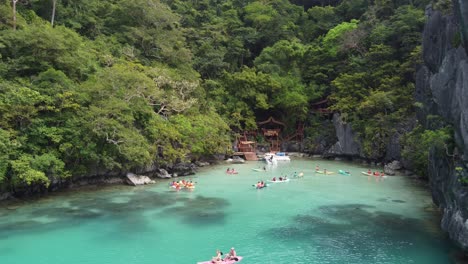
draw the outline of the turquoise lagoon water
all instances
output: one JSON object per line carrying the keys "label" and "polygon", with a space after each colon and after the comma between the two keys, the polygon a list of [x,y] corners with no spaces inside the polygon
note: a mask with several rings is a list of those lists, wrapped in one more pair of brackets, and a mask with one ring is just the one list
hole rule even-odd
{"label": "turquoise lagoon water", "polygon": [[[256,172],[251,169],[263,167],[261,161],[238,165],[221,165],[202,169],[195,177],[186,177],[197,182],[196,190],[192,191],[175,191],[168,188],[169,181],[159,181],[154,185],[134,188],[125,186],[109,187],[98,190],[83,190],[52,195],[34,202],[18,206],[7,205],[0,207],[0,264],[118,264],[193,263],[210,259],[218,248],[226,253],[230,247],[235,247],[238,254],[245,257],[242,263],[410,263],[438,264],[452,263],[451,254],[456,250],[438,228],[438,217],[434,212],[428,191],[415,185],[403,177],[389,177],[380,182],[359,173],[367,169],[352,164],[319,160],[298,159],[291,162],[267,168],[267,172]],[[291,174],[295,171],[304,172],[304,178],[273,184],[263,190],[257,190],[251,185],[262,179],[266,180],[278,175]],[[349,170],[353,175],[314,175],[313,170],[317,164],[330,171]],[[224,174],[227,166],[235,167],[239,174],[235,175]]]}

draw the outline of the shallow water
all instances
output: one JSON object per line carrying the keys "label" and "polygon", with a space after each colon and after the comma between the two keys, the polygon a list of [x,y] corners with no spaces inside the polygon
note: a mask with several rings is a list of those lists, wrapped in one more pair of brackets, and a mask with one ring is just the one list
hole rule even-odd
{"label": "shallow water", "polygon": [[[433,208],[428,191],[414,184],[404,177],[390,177],[380,180],[362,175],[360,171],[368,170],[354,164],[297,158],[290,162],[267,168],[267,172],[256,172],[251,169],[265,166],[262,162],[250,162],[246,164],[216,166],[203,169],[195,177],[184,177],[198,182],[194,191],[178,191],[168,188],[169,181],[162,180],[151,186],[136,187],[119,186],[93,190],[55,194],[38,201],[19,206],[0,206],[0,263],[5,264],[62,264],[85,264],[89,263],[110,264],[192,263],[210,259],[218,248],[227,253],[233,245],[239,255],[244,256],[243,264],[258,263],[415,263],[434,264],[453,263],[450,258],[455,249],[438,227],[438,217]],[[257,181],[295,172],[304,172],[304,178],[293,179],[286,183],[274,183],[265,189],[257,190],[253,186]],[[314,174],[314,169],[317,164],[330,171],[349,170],[352,176]],[[239,174],[230,176],[224,172],[228,166],[235,167]]]}

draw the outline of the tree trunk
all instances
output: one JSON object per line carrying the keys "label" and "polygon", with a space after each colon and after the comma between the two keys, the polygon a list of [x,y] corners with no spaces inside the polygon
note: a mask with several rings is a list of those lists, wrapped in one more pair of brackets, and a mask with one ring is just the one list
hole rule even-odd
{"label": "tree trunk", "polygon": [[16,16],[16,4],[18,0],[12,0],[13,14],[13,30],[16,30],[16,19],[17,21]]}
{"label": "tree trunk", "polygon": [[55,16],[56,8],[56,4],[57,0],[52,0],[53,5],[52,10],[51,21],[51,25],[53,28],[54,24]]}

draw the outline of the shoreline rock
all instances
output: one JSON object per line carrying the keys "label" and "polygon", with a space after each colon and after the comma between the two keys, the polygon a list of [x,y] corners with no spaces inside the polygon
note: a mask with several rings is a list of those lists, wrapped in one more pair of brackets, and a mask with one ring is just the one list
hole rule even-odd
{"label": "shoreline rock", "polygon": [[140,175],[136,175],[132,173],[127,173],[126,178],[127,185],[128,184],[134,186],[150,184],[154,184],[155,182],[156,181],[152,180],[147,176]]}

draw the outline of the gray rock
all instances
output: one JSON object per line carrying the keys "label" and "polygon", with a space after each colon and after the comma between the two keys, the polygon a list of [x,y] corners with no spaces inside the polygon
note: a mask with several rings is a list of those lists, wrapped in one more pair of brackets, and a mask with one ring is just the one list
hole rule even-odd
{"label": "gray rock", "polygon": [[201,167],[209,166],[211,164],[208,162],[196,161],[195,164],[196,166]]}
{"label": "gray rock", "polygon": [[0,201],[5,200],[6,200],[12,197],[12,194],[9,192],[5,192],[7,193],[0,193]]}
{"label": "gray rock", "polygon": [[168,173],[167,170],[163,169],[158,169],[156,173],[156,177],[160,178],[165,179],[171,178],[171,174]]}
{"label": "gray rock", "polygon": [[402,166],[400,162],[398,161],[392,161],[392,162],[385,165],[384,168],[384,173],[387,175],[395,175],[397,170],[403,169],[402,168]]}
{"label": "gray rock", "polygon": [[155,182],[148,177],[149,176],[136,175],[132,173],[127,173],[126,178],[126,182],[130,185],[136,186],[141,185],[150,184]]}
{"label": "gray rock", "polygon": [[337,141],[332,147],[325,151],[324,156],[362,156],[360,141],[349,123],[343,122],[339,114],[335,113],[333,116],[333,121],[335,128],[336,133]]}
{"label": "gray rock", "polygon": [[173,173],[173,174],[177,174],[179,176],[186,176],[195,174],[197,168],[195,164],[191,163],[178,163],[170,167],[170,168]]}

